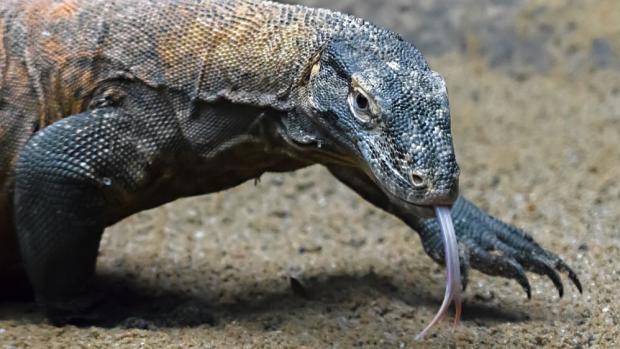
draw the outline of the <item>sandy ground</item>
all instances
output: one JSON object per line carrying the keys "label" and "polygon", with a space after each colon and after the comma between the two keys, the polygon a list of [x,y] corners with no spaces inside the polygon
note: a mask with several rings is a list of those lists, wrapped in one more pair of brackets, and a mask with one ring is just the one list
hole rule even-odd
{"label": "sandy ground", "polygon": [[[620,184],[620,2],[552,0],[543,5],[512,0],[464,1],[457,6],[450,1],[337,1],[316,0],[304,3],[336,8],[362,16],[398,31],[429,54],[431,65],[445,76],[450,89],[455,141],[462,172],[462,192],[498,217],[527,229],[544,246],[562,255],[579,274],[586,290],[582,296],[569,284],[564,299],[559,299],[550,281],[532,274],[533,299],[529,302],[516,282],[473,273],[465,297],[463,323],[454,331],[446,322],[425,342],[414,342],[413,337],[428,322],[440,304],[443,292],[443,270],[424,254],[416,234],[398,220],[375,209],[317,167],[290,174],[264,176],[260,184],[249,183],[228,192],[180,201],[132,217],[105,231],[98,268],[113,304],[102,326],[57,328],[47,324],[32,303],[15,301],[0,303],[0,349],[27,348],[163,348],[332,348],[491,347],[610,348],[620,346],[620,262]],[[304,285],[291,287],[291,276]]]}

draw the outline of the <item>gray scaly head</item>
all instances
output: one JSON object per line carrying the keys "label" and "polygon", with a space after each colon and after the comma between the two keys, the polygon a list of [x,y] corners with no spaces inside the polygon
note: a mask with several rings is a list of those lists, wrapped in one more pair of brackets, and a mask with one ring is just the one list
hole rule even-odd
{"label": "gray scaly head", "polygon": [[360,168],[389,196],[396,201],[411,206],[424,216],[433,215],[431,206],[452,204],[457,197],[459,169],[455,159],[450,128],[450,116],[447,93],[444,80],[439,74],[431,70],[420,52],[412,45],[393,33],[374,27],[362,30],[360,34],[336,38],[326,44],[308,67],[297,96],[299,108],[288,118],[289,137],[301,144],[319,143],[318,156],[334,158]]}

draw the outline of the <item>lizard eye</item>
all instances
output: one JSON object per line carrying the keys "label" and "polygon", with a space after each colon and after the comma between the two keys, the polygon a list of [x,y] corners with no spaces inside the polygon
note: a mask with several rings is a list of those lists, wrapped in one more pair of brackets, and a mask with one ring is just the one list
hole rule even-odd
{"label": "lizard eye", "polygon": [[373,113],[371,109],[371,100],[360,88],[356,88],[349,94],[348,101],[351,111],[358,121],[359,121],[363,124],[371,124],[374,119]]}
{"label": "lizard eye", "polygon": [[355,96],[355,100],[356,108],[361,111],[368,111],[369,103],[368,99],[362,94],[358,92],[356,92]]}

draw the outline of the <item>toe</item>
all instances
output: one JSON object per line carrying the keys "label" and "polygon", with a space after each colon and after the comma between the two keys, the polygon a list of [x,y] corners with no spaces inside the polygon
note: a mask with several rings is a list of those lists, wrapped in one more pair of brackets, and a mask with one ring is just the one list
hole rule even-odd
{"label": "toe", "polygon": [[518,259],[526,269],[535,273],[542,275],[546,275],[553,283],[558,291],[560,299],[563,297],[564,289],[562,281],[559,275],[554,268],[552,263],[551,263],[544,258],[539,256],[535,254],[522,254]]}
{"label": "toe", "polygon": [[523,266],[516,260],[510,256],[499,251],[493,251],[498,253],[492,253],[487,251],[470,240],[467,242],[470,252],[470,260],[472,267],[488,275],[500,276],[516,280],[526,292],[528,299],[531,299],[531,287]]}
{"label": "toe", "polygon": [[496,236],[513,250],[512,255],[528,270],[535,273],[547,276],[554,284],[561,298],[564,292],[563,284],[560,277],[557,272],[566,273],[571,281],[582,294],[582,285],[576,273],[558,256],[546,250],[533,240],[531,236],[519,229],[494,219],[497,231]]}
{"label": "toe", "polygon": [[556,267],[559,271],[567,273],[568,276],[571,281],[582,295],[583,291],[582,285],[577,275],[564,261],[559,258],[558,259],[556,263]]}

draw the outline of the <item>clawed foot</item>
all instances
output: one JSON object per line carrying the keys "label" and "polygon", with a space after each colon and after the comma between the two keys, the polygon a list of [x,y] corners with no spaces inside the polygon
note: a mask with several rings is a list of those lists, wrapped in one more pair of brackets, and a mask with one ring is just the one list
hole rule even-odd
{"label": "clawed foot", "polygon": [[[452,214],[459,245],[463,288],[468,284],[468,268],[472,267],[486,274],[514,279],[521,285],[527,294],[527,298],[531,298],[531,287],[525,271],[547,276],[554,284],[561,298],[564,293],[564,286],[558,273],[566,273],[581,294],[582,286],[575,272],[558,256],[542,248],[530,235],[515,227],[502,222],[490,216],[466,200],[461,197],[457,201],[452,210]],[[438,225],[435,219],[428,219],[421,224],[420,231],[426,252],[436,261],[443,263],[443,247]]]}

